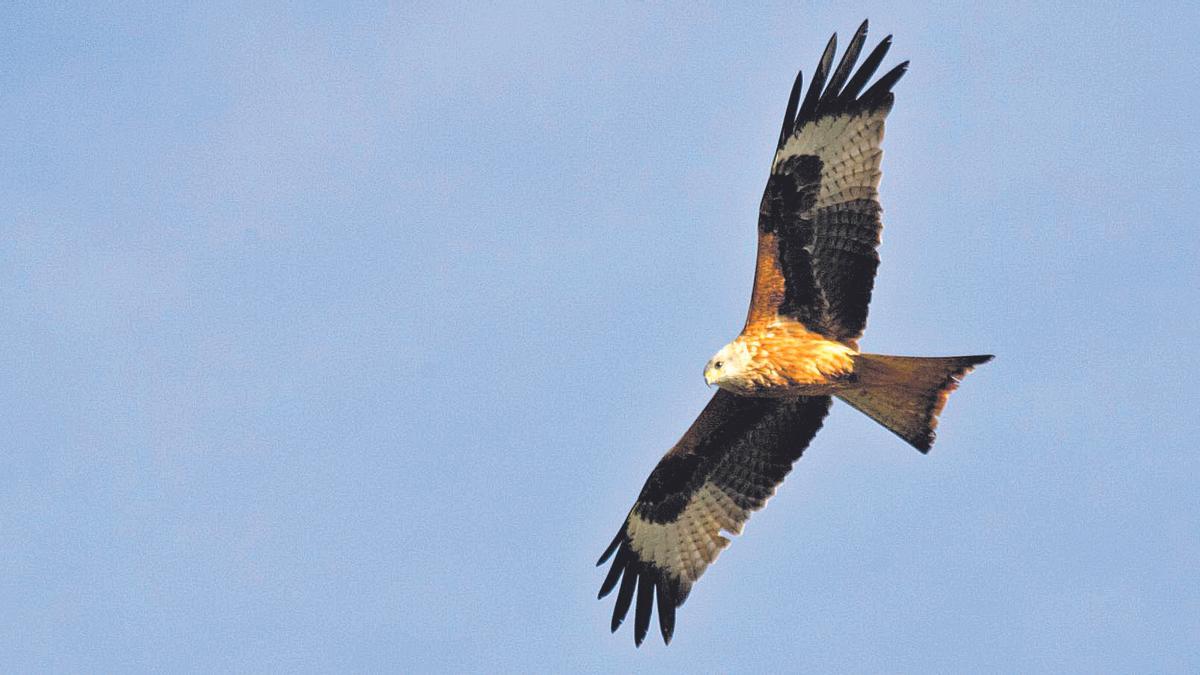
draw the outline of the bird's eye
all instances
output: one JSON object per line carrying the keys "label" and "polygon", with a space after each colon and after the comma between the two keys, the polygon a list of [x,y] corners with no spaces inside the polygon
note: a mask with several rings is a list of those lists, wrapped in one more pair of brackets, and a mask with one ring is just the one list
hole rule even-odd
{"label": "bird's eye", "polygon": [[715,369],[721,369],[723,366],[723,361],[716,361],[714,365]]}

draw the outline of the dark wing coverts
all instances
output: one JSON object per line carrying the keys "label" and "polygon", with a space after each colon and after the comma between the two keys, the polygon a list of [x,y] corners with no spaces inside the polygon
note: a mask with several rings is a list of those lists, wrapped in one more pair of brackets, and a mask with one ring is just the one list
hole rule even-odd
{"label": "dark wing coverts", "polygon": [[836,35],[831,38],[801,104],[802,75],[798,75],[789,100],[772,169],[760,207],[758,261],[748,324],[771,321],[778,315],[795,318],[811,330],[837,340],[852,342],[862,335],[879,260],[877,252],[882,227],[878,191],[884,119],[894,103],[891,88],[907,70],[907,61],[893,68],[868,89],[862,91],[891,45],[890,35],[872,51],[855,74],[849,77],[865,40],[867,23],[863,22],[830,78],[830,68],[836,48]]}
{"label": "dark wing coverts", "polygon": [[[788,315],[832,338],[853,341],[862,333],[878,260],[876,252],[881,226],[877,192],[883,120],[892,104],[891,89],[908,64],[896,67],[863,92],[891,43],[886,38],[850,76],[867,33],[865,21],[853,38],[843,58],[830,75],[837,37],[831,39],[802,103],[800,76],[791,92],[776,155],[760,211],[758,262],[748,324]],[[720,390],[681,439],[663,458],[650,475],[622,527],[597,564],[612,559],[612,566],[600,589],[600,598],[618,588],[611,626],[616,631],[636,599],[634,639],[640,645],[648,630],[653,606],[657,601],[660,631],[668,643],[673,633],[676,608],[685,601],[693,584],[729,541],[720,532],[739,533],[752,512],[763,506],[822,425],[830,405],[828,396],[787,399],[742,397]]]}

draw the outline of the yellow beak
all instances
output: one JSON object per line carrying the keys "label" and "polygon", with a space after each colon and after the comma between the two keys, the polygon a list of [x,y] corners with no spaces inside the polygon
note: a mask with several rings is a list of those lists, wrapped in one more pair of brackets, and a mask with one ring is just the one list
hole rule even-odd
{"label": "yellow beak", "polygon": [[708,386],[712,386],[716,382],[714,370],[710,367],[706,367],[704,374],[705,381]]}

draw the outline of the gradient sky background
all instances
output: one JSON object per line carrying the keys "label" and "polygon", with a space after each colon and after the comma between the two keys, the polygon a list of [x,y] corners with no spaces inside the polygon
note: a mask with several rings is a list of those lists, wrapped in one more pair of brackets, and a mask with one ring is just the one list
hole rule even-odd
{"label": "gradient sky background", "polygon": [[[823,671],[1193,671],[1200,669],[1200,456],[1197,446],[1200,244],[1195,206],[1200,13],[1195,2],[1050,10],[1041,2],[970,9],[852,2],[833,10],[792,2],[747,7],[400,4],[391,8],[133,5],[6,3],[0,14],[0,664],[7,670],[222,670],[751,671],[774,667]],[[810,71],[831,31],[846,39],[867,15],[874,39],[897,35],[887,65],[911,58],[885,138],[883,260],[864,349],[915,354],[997,353],[951,400],[936,449],[925,458],[841,403],[780,491],[694,589],[668,649],[655,634],[635,651],[629,626],[609,635],[610,600],[594,600],[604,572],[593,567],[651,468],[707,401],[702,364],[741,327],[751,284],[756,211],[794,70]]]}

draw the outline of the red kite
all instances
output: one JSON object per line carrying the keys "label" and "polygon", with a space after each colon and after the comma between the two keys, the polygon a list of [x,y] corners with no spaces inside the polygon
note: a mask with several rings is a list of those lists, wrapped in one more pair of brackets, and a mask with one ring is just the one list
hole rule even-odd
{"label": "red kite", "polygon": [[610,628],[618,629],[636,596],[634,642],[640,646],[648,630],[655,602],[663,641],[671,642],[677,608],[685,601],[694,583],[729,542],[720,531],[739,534],[752,512],[764,506],[823,423],[834,395],[864,413],[924,453],[931,448],[940,411],[963,376],[992,356],[906,357],[859,353],[857,342],[864,329],[877,266],[882,223],[878,192],[884,121],[894,102],[892,88],[908,69],[904,61],[867,86],[892,43],[887,36],[852,74],[867,33],[864,20],[835,69],[830,69],[836,49],[836,34],[830,39],[802,102],[802,75],[798,75],[790,94],[774,160],[759,211],[757,264],[749,312],[742,332],[707,363],[704,379],[720,388],[692,426],[652,471],[623,525],[598,562],[614,561],[598,595],[602,598],[619,586]]}

